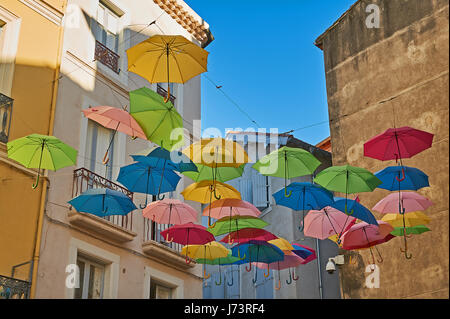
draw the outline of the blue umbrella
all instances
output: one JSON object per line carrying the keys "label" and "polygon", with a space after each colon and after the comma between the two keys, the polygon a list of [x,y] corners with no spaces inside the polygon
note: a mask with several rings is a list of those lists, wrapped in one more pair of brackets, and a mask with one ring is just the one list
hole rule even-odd
{"label": "blue umbrella", "polygon": [[185,155],[183,153],[176,151],[171,152],[161,147],[152,147],[154,148],[147,149],[140,152],[131,156],[134,160],[140,162],[148,164],[150,166],[160,168],[162,169],[165,168],[178,171],[181,173],[187,171],[192,171],[197,172],[198,170],[197,166]]}
{"label": "blue umbrella", "polygon": [[293,244],[293,246],[295,249],[291,251],[294,253],[298,256],[304,259],[308,258],[309,256],[313,254],[311,251],[304,248],[300,246],[294,246]]}
{"label": "blue umbrella", "polygon": [[129,197],[121,192],[109,189],[101,188],[94,188],[86,191],[68,202],[71,205],[79,212],[89,213],[101,217],[113,215],[126,215],[137,208]]}
{"label": "blue umbrella", "polygon": [[[152,167],[145,163],[137,162],[120,168],[119,175],[117,181],[118,181],[132,192],[136,192],[155,195],[159,196],[160,193],[170,192],[175,190],[181,177],[172,170],[168,169]],[[146,198],[146,202],[144,207],[140,206],[140,208],[144,208],[147,204],[147,196]]]}
{"label": "blue umbrella", "polygon": [[[240,258],[244,260],[250,264],[250,269],[246,266],[245,268],[247,272],[251,272],[251,263],[254,262],[270,263],[284,260],[284,253],[281,249],[274,245],[264,241],[251,240],[247,242],[239,244],[235,246],[231,249],[232,255]],[[253,283],[256,283],[257,279],[257,271],[253,280],[252,278]],[[242,258],[239,256],[243,256]]]}
{"label": "blue umbrella", "polygon": [[277,204],[296,210],[303,210],[303,221],[304,219],[304,210],[320,210],[325,207],[331,205],[334,201],[332,193],[328,190],[319,185],[308,182],[294,182],[287,186],[286,190],[288,193],[292,192],[290,197],[285,196],[285,188],[273,194],[273,196]]}
{"label": "blue umbrella", "polygon": [[382,184],[377,187],[380,188],[392,191],[399,190],[413,190],[415,191],[424,187],[429,187],[429,182],[428,177],[425,173],[418,169],[413,167],[401,166],[391,166],[383,169],[374,174],[376,177],[382,181]]}
{"label": "blue umbrella", "polygon": [[[346,201],[347,203],[347,207],[348,211],[347,216],[351,216],[359,219],[368,223],[368,224],[379,225],[374,215],[370,211],[370,210],[355,200],[352,200],[339,197],[335,197],[334,203],[330,206],[342,212],[345,212]],[[345,229],[345,224],[344,227]]]}

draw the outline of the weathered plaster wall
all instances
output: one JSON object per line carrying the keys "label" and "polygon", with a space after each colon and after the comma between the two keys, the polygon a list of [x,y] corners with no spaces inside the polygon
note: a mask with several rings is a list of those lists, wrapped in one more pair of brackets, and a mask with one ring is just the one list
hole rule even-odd
{"label": "weathered plaster wall", "polygon": [[[448,168],[449,96],[448,92],[449,40],[448,0],[364,0],[357,3],[336,25],[316,40],[323,47],[326,73],[333,160],[334,165],[348,164],[365,168],[375,172],[387,166],[395,165],[394,161],[385,162],[363,157],[363,145],[365,141],[391,127],[409,126],[433,133],[434,139],[432,148],[403,161],[405,165],[419,168],[429,175],[430,187],[417,191],[433,201],[434,205],[425,212],[433,219],[428,226],[432,231],[409,239],[408,249],[413,256],[408,261],[400,251],[404,244],[399,237],[378,247],[385,261],[380,265],[380,289],[365,289],[366,268],[370,256],[368,252],[352,252],[357,261],[355,265],[346,264],[341,273],[345,298],[449,298],[449,232],[448,215],[449,189]],[[368,14],[364,10],[372,2],[380,7],[380,28],[367,29],[365,22]],[[373,192],[360,194],[361,203],[370,208],[390,192],[379,189]],[[383,216],[375,213],[379,220]]]}

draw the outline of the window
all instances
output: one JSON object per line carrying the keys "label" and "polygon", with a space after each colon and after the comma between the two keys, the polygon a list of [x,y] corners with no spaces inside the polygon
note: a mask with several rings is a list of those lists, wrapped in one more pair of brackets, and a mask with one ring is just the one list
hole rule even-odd
{"label": "window", "polygon": [[95,39],[101,43],[113,52],[118,53],[119,39],[118,29],[120,16],[113,11],[104,1],[100,1],[97,10],[97,14],[96,19],[92,19],[91,24],[92,29]]}
{"label": "window", "polygon": [[77,265],[79,269],[79,288],[76,287],[74,297],[76,299],[102,299],[103,297],[105,270],[104,265],[93,261],[81,256],[77,256]]}
{"label": "window", "polygon": [[[91,171],[105,177],[107,179],[112,180],[116,173],[116,168],[114,164],[115,153],[115,146],[117,138],[117,134],[114,134],[114,131],[106,128],[98,124],[91,120],[88,120],[87,137],[85,155],[86,153],[84,166]],[[103,163],[103,159],[108,147],[110,146],[108,154],[109,160],[106,165]]]}
{"label": "window", "polygon": [[150,285],[150,299],[172,299],[173,292],[173,288],[165,285],[157,281],[155,281],[152,277]]}

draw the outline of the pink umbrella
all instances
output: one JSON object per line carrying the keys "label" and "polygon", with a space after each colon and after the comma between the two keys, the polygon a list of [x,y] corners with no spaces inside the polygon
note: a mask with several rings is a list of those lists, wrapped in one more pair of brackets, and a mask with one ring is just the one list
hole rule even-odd
{"label": "pink umbrella", "polygon": [[[395,193],[390,194],[378,202],[372,209],[384,214],[388,213],[401,213],[425,210],[434,204],[431,201],[419,194],[414,192],[399,192],[399,194]],[[399,212],[399,200],[402,208]]]}
{"label": "pink umbrella", "polygon": [[212,217],[218,219],[225,217],[240,216],[249,216],[258,217],[261,213],[255,206],[248,202],[244,201],[240,199],[230,198],[227,198],[215,201],[203,210],[203,215]]}
{"label": "pink umbrella", "polygon": [[352,222],[355,218],[353,217],[349,218],[348,215],[334,208],[328,206],[319,211],[315,210],[311,210],[306,216],[304,220],[305,225],[304,228],[304,234],[307,236],[320,239],[322,240],[327,238],[334,234],[339,234],[339,230],[338,232],[337,229],[344,229],[348,218]]}
{"label": "pink umbrella", "polygon": [[251,240],[269,241],[270,240],[277,239],[278,237],[270,232],[263,229],[253,228],[243,228],[236,231],[231,232],[222,239],[221,242],[228,243],[232,242],[237,244],[247,242]]}
{"label": "pink umbrella", "polygon": [[190,206],[178,200],[174,199],[163,199],[165,200],[156,201],[149,204],[143,211],[143,216],[156,222],[160,224],[184,224],[197,221],[197,212]]}
{"label": "pink umbrella", "polygon": [[313,260],[315,260],[317,257],[315,250],[307,246],[296,243],[291,243],[294,248],[294,250],[292,250],[292,252],[297,254],[296,251],[297,250],[303,248],[311,252],[313,253],[310,255],[305,259],[304,260],[302,264],[306,264]]}
{"label": "pink umbrella", "polygon": [[[92,120],[98,123],[107,128],[114,130],[114,135],[118,131],[122,132],[134,138],[138,137],[147,140],[146,136],[142,129],[135,119],[125,110],[109,106],[97,106],[95,107],[90,107],[82,111],[87,118]],[[106,164],[108,161],[106,158],[114,136],[113,137],[102,161]]]}
{"label": "pink umbrella", "polygon": [[[354,225],[347,231],[343,234],[341,238],[342,242],[342,249],[349,250],[356,249],[369,248],[372,256],[373,263],[375,263],[375,258],[371,249],[371,247],[387,241],[388,240],[393,239],[388,237],[394,229],[391,225],[386,222],[377,219],[378,226],[370,224],[364,222],[358,223]],[[377,251],[381,259],[378,260],[378,262],[382,262],[383,260],[377,248]]]}
{"label": "pink umbrella", "polygon": [[253,264],[257,267],[263,269],[267,268],[267,274],[263,274],[266,278],[269,274],[270,269],[274,270],[278,270],[279,280],[278,285],[274,288],[278,291],[281,287],[280,270],[285,269],[289,269],[289,273],[290,279],[285,281],[287,284],[291,284],[293,279],[295,281],[300,278],[294,274],[296,273],[291,273],[290,268],[294,268],[299,266],[305,262],[305,259],[302,258],[288,250],[282,250],[285,254],[284,259],[281,261],[273,262],[268,264],[259,262]]}

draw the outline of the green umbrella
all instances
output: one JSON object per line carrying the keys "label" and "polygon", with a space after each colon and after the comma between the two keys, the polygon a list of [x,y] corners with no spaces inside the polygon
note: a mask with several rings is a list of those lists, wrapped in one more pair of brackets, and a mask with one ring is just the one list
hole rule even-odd
{"label": "green umbrella", "polygon": [[[183,126],[183,120],[181,116],[176,110],[171,102],[164,103],[164,98],[157,93],[145,87],[129,92],[130,100],[130,113],[141,127],[149,140],[171,151],[174,146],[182,146],[184,141]],[[179,134],[175,134],[171,139],[171,133],[176,129],[181,129]]]}
{"label": "green umbrella", "polygon": [[8,158],[15,160],[28,168],[38,168],[38,173],[36,181],[32,188],[37,188],[39,182],[40,170],[43,169],[57,170],[64,167],[74,165],[76,164],[77,156],[77,150],[74,149],[53,136],[42,135],[38,134],[33,134],[11,141],[7,145]]}
{"label": "green umbrella", "polygon": [[415,234],[421,234],[428,231],[432,231],[430,229],[423,225],[418,225],[418,226],[402,228],[404,227],[395,227],[391,234],[395,236],[403,236],[404,234],[404,228],[406,231],[406,235]]}
{"label": "green umbrella", "polygon": [[200,264],[217,265],[229,265],[233,264],[242,260],[242,259],[232,255],[230,250],[230,254],[229,255],[225,257],[221,257],[213,259],[204,258],[196,259],[196,263]]}
{"label": "green umbrella", "polygon": [[258,160],[253,166],[253,168],[259,171],[263,175],[285,178],[285,196],[289,197],[292,192],[286,193],[286,183],[287,179],[301,176],[310,175],[320,166],[321,162],[310,153],[304,149],[287,147],[286,146],[274,151]]}
{"label": "green umbrella", "polygon": [[196,164],[199,172],[189,171],[182,172],[182,174],[192,179],[193,181],[198,182],[206,180],[215,180],[223,183],[224,182],[240,177],[243,173],[246,164],[242,164],[241,166],[237,167],[219,167],[215,168],[200,164]]}
{"label": "green umbrella", "polygon": [[250,216],[243,216],[237,215],[230,217],[225,217],[218,220],[211,226],[207,229],[215,236],[217,236],[235,231],[245,228],[263,228],[269,224],[263,220],[256,217]]}

